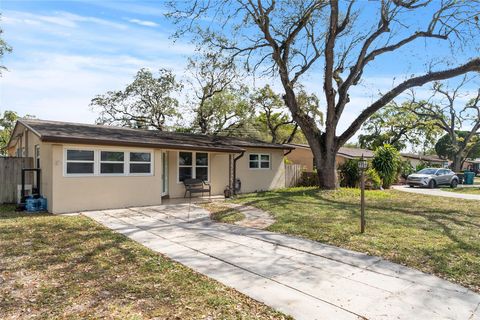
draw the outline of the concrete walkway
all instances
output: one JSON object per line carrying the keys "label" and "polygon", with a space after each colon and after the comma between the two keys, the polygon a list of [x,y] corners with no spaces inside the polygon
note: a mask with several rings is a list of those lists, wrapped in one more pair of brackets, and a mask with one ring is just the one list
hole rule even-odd
{"label": "concrete walkway", "polygon": [[[480,319],[480,296],[464,288],[433,276],[370,256],[315,242],[261,230],[210,222],[207,211],[194,205],[179,204],[173,205],[87,212],[83,214],[124,235],[195,270],[221,282],[251,297],[298,319],[462,319],[467,320]],[[185,221],[189,215],[191,221]]]}
{"label": "concrete walkway", "polygon": [[480,195],[472,194],[467,194],[455,192],[445,191],[441,189],[435,189],[421,188],[415,187],[417,188],[410,188],[409,186],[405,186],[392,186],[393,189],[401,191],[406,192],[421,194],[427,195],[444,197],[460,199],[473,200],[480,200]]}

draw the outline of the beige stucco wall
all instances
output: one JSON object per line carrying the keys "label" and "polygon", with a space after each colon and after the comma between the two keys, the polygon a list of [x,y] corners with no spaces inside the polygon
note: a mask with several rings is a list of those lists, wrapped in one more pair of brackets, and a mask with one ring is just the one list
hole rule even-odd
{"label": "beige stucco wall", "polygon": [[[308,172],[312,172],[313,170],[313,154],[311,150],[310,149],[302,148],[297,148],[290,153],[285,157],[292,163],[295,164],[301,164],[304,168],[304,170]],[[336,158],[336,163],[337,167],[344,163],[347,159],[347,158],[337,155]]]}
{"label": "beige stucco wall", "polygon": [[[12,150],[13,154],[19,146],[27,147],[28,156],[34,156],[34,148],[36,144],[40,145],[40,161],[42,172],[42,193],[47,199],[49,212],[60,213],[138,206],[155,205],[162,203],[162,152],[167,153],[168,165],[168,196],[172,198],[182,198],[185,190],[183,183],[178,182],[178,154],[179,150],[169,150],[103,146],[71,144],[67,145],[41,142],[38,137],[21,126],[17,131],[26,133]],[[64,176],[64,153],[66,148],[83,148],[87,150],[138,151],[150,151],[154,153],[153,176]],[[283,157],[284,150],[256,148],[249,148],[237,163],[237,178],[242,181],[241,193],[280,188],[285,187],[285,173]],[[209,177],[213,195],[221,195],[229,182],[229,156],[239,156],[236,154],[209,152]],[[249,169],[249,153],[258,153],[271,154],[271,169]]]}
{"label": "beige stucco wall", "polygon": [[[256,148],[248,148],[245,153],[244,156],[237,161],[237,178],[240,179],[242,184],[240,192],[244,193],[281,188],[285,187],[285,173],[283,157],[283,150]],[[226,187],[229,183],[229,153],[221,153],[209,152],[209,161],[210,165],[209,170],[210,182],[212,189],[212,195],[221,195]],[[185,189],[183,183],[178,182],[178,152],[181,150],[168,150],[169,168],[169,196],[172,198],[179,198],[184,197]],[[249,169],[249,153],[262,153],[271,155],[271,169]],[[237,156],[240,154],[232,154],[232,156]]]}
{"label": "beige stucco wall", "polygon": [[296,164],[300,164],[303,166],[304,170],[308,172],[312,172],[313,170],[313,155],[310,149],[302,148],[297,148],[291,151],[286,157],[291,163]]}
{"label": "beige stucco wall", "polygon": [[[60,213],[113,208],[118,208],[136,206],[156,205],[161,203],[161,150],[157,149],[153,150],[154,168],[153,175],[149,176],[86,176],[82,177],[64,176],[64,149],[68,147],[83,147],[80,145],[73,145],[65,146],[57,144],[53,144],[51,148],[52,162],[51,174],[52,178],[52,190],[49,199],[49,211],[53,213]],[[101,147],[101,150],[130,151],[152,151],[151,149],[115,147]],[[94,148],[96,146],[82,146],[86,149]]]}
{"label": "beige stucco wall", "polygon": [[[245,193],[266,190],[276,189],[285,187],[285,175],[284,154],[283,150],[274,149],[252,148],[247,148],[244,156],[237,161],[237,178],[241,180],[241,193]],[[271,154],[271,165],[270,169],[249,169],[249,153],[256,153]]]}

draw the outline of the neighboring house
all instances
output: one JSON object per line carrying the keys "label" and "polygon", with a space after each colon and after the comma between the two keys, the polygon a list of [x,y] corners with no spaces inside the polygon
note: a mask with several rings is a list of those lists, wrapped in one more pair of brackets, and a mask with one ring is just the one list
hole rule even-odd
{"label": "neighboring house", "polygon": [[[285,156],[289,161],[295,164],[301,164],[306,172],[312,172],[314,168],[314,157],[309,145],[303,144],[287,144],[288,147],[295,148]],[[337,153],[336,158],[337,166],[343,164],[346,160],[351,159],[359,158],[363,155],[365,158],[369,159],[373,158],[374,154],[373,151],[367,149],[353,148],[341,147]]]}
{"label": "neighboring house", "polygon": [[443,167],[447,167],[448,165],[448,161],[444,159],[439,158],[438,156],[430,155],[421,155],[410,153],[401,153],[402,158],[405,160],[409,161],[413,168],[415,168],[419,165],[423,164],[427,164],[428,166]]}
{"label": "neighboring house", "polygon": [[185,189],[182,180],[189,178],[199,178],[209,182],[215,195],[223,194],[225,187],[233,184],[234,173],[241,182],[240,192],[250,192],[280,188],[285,186],[283,153],[293,147],[252,140],[246,140],[237,138],[154,131],[106,126],[39,120],[22,120],[17,121],[7,148],[10,156],[35,157],[34,165],[41,169],[41,193],[47,198],[49,211],[55,213],[161,204],[164,197],[178,198],[184,196]]}

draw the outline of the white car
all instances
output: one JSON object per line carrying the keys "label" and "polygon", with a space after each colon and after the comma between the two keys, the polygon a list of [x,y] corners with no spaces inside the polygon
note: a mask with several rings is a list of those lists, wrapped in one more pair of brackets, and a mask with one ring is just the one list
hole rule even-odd
{"label": "white car", "polygon": [[459,180],[458,176],[450,169],[438,168],[425,168],[416,173],[409,175],[406,182],[410,187],[418,186],[423,187],[434,188],[441,185],[448,185],[453,188],[457,187]]}

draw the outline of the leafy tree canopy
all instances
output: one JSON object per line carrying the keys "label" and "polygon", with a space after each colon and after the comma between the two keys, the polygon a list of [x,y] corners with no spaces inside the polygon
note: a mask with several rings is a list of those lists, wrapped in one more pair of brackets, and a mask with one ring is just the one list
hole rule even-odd
{"label": "leafy tree canopy", "polygon": [[[12,47],[7,44],[2,38],[3,31],[0,24],[0,60],[1,60],[5,53],[9,53],[12,51]],[[6,67],[0,64],[0,76],[2,75],[2,71],[7,69],[6,68]],[[0,15],[0,22],[1,20],[1,13]]]}
{"label": "leafy tree canopy", "polygon": [[[437,155],[442,158],[445,159],[453,160],[456,153],[456,147],[451,142],[451,136],[448,134],[446,134],[440,138],[435,145],[435,150]],[[468,143],[466,157],[471,159],[480,158],[480,137],[477,135]],[[456,137],[459,144],[463,143],[468,135],[469,131],[460,131],[456,130]]]}
{"label": "leafy tree canopy", "polygon": [[245,130],[252,118],[254,113],[253,109],[248,99],[248,91],[245,89],[236,91],[222,91],[212,96],[203,103],[200,110],[197,110],[193,125],[193,131],[199,131],[204,134],[221,135],[230,135],[234,136],[245,135]]}
{"label": "leafy tree canopy", "polygon": [[410,110],[413,106],[408,101],[400,105],[392,103],[381,109],[369,118],[365,123],[362,128],[363,133],[359,137],[359,143],[362,148],[374,150],[386,144],[388,144],[400,151],[404,149],[408,146],[420,147],[424,150],[434,146],[437,137],[441,134],[441,130],[437,127],[432,119],[426,118],[424,119]]}
{"label": "leafy tree canopy", "polygon": [[91,102],[91,106],[94,110],[98,110],[100,115],[96,122],[99,124],[105,124],[123,126],[127,127],[163,130],[167,128],[168,123],[173,122],[179,118],[179,103],[176,97],[178,93],[182,88],[182,84],[176,81],[175,77],[170,70],[160,69],[157,77],[149,69],[141,69],[136,75],[135,80],[123,90],[117,91],[110,91],[105,94],[96,96]]}

